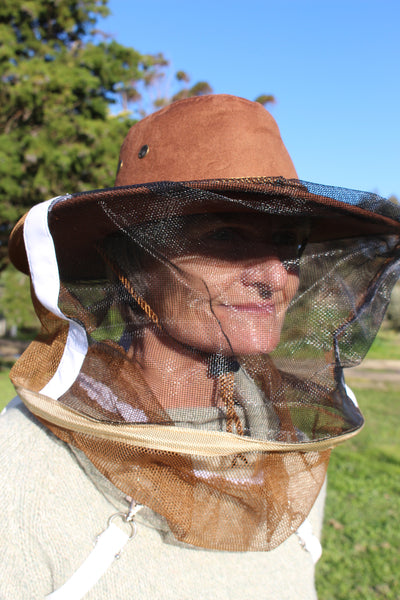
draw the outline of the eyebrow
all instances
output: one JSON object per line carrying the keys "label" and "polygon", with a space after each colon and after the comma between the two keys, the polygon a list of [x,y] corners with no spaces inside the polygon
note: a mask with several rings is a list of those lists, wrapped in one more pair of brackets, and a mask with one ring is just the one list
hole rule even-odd
{"label": "eyebrow", "polygon": [[302,232],[307,232],[309,228],[308,223],[303,223],[300,227],[297,220],[271,215],[252,213],[214,213],[201,215],[191,216],[187,221],[182,223],[187,233],[198,234],[211,228],[228,226],[233,227],[253,228],[261,234],[264,232],[282,231],[287,229]]}

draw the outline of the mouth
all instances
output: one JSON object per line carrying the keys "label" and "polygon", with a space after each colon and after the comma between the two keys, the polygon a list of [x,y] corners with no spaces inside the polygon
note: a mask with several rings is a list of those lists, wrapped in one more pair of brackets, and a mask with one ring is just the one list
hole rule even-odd
{"label": "mouth", "polygon": [[259,302],[257,303],[235,304],[221,304],[220,306],[225,309],[238,313],[256,314],[273,315],[276,313],[276,308],[274,302]]}

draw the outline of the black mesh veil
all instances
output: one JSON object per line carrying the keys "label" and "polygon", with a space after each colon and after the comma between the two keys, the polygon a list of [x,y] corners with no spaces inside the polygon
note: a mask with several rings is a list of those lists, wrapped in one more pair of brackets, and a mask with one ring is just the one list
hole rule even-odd
{"label": "black mesh veil", "polygon": [[[59,280],[57,311],[44,306],[34,285],[34,299],[44,330],[14,369],[13,380],[28,405],[58,436],[82,449],[94,463],[116,486],[164,516],[178,540],[205,547],[232,550],[272,549],[298,527],[310,509],[323,482],[331,447],[360,430],[364,421],[344,382],[343,369],[359,364],[367,352],[380,325],[399,271],[400,213],[398,207],[374,195],[296,181],[257,179],[182,183],[167,182],[57,198],[49,207],[48,228],[54,248]],[[68,353],[79,357],[65,376]]]}

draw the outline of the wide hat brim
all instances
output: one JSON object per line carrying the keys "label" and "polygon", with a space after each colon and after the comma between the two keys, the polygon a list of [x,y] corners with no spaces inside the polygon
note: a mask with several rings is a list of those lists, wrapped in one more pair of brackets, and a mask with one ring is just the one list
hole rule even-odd
{"label": "wide hat brim", "polygon": [[[166,181],[95,190],[56,198],[49,208],[48,217],[49,229],[54,241],[60,270],[63,280],[98,279],[105,276],[104,262],[95,247],[106,238],[121,229],[126,229],[139,223],[167,218],[171,216],[223,212],[259,212],[265,214],[272,214],[299,220],[299,225],[307,219],[311,224],[309,242],[315,242],[342,239],[373,235],[400,234],[400,207],[374,194],[278,177],[243,178],[204,180],[176,182]],[[24,217],[12,231],[9,242],[9,257],[16,268],[29,275],[29,267],[23,239]]]}

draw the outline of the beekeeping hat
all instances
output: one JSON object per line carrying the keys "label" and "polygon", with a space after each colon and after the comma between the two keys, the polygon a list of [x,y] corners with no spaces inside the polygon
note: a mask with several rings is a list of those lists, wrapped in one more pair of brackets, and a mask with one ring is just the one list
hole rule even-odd
{"label": "beekeeping hat", "polygon": [[[164,517],[176,539],[198,546],[227,550],[270,550],[296,530],[308,513],[325,478],[330,448],[357,432],[364,422],[344,383],[343,368],[359,363],[376,334],[399,271],[400,211],[394,204],[371,194],[299,181],[273,118],[261,105],[231,96],[217,95],[182,100],[137,123],[129,132],[121,150],[115,188],[61,196],[33,208],[15,228],[10,238],[10,257],[17,268],[31,276],[35,308],[44,328],[13,368],[12,380],[25,403],[59,438],[83,450],[97,468],[121,490]],[[249,267],[272,256],[279,258],[289,274],[298,279],[298,289],[285,308],[285,319],[269,352],[236,352],[233,338],[247,341],[243,319],[236,319],[236,331],[226,328],[214,310],[214,297],[227,302],[226,284],[211,292],[204,281],[220,264]],[[257,239],[247,238],[229,250],[204,250],[203,237],[189,234],[205,225],[212,233],[227,221],[242,232],[240,221],[256,223]],[[182,355],[190,366],[184,378],[171,382],[181,385],[182,396],[165,393],[168,374],[181,373]],[[207,306],[209,318],[203,330],[203,344],[192,341],[199,306]],[[152,378],[143,367],[143,354],[152,339]],[[187,269],[180,257],[195,256],[202,276]],[[282,228],[303,233],[293,242],[280,235]],[[168,315],[162,314],[162,302],[171,308]],[[213,336],[220,341],[220,347],[210,347]],[[270,320],[259,326],[268,333]],[[272,294],[264,284],[263,299]]]}
{"label": "beekeeping hat", "polygon": [[[52,202],[48,217],[57,250],[60,267],[74,279],[81,275],[96,277],[104,272],[104,263],[95,248],[96,243],[119,228],[104,208],[109,205],[116,216],[129,212],[124,222],[128,225],[165,216],[202,212],[247,211],[256,208],[274,213],[287,211],[301,220],[312,215],[315,222],[310,238],[344,237],[368,233],[397,230],[397,224],[383,212],[369,212],[367,195],[338,188],[299,182],[293,163],[283,143],[275,120],[260,104],[236,97],[222,94],[189,98],[175,103],[145,118],[131,128],[121,148],[115,187],[59,197]],[[17,268],[28,275],[29,270],[23,238],[23,217],[11,234],[9,245],[10,258]],[[189,190],[200,190],[197,194]]]}

